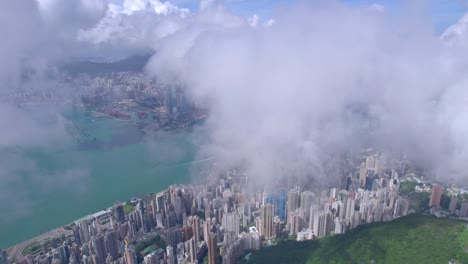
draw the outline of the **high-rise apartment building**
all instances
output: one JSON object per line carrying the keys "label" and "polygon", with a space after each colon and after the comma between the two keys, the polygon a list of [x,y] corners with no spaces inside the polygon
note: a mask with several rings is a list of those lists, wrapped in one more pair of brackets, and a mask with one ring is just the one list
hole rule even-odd
{"label": "high-rise apartment building", "polygon": [[261,235],[266,239],[270,239],[274,237],[275,236],[274,231],[273,225],[274,215],[274,206],[270,204],[267,204],[261,208],[261,214],[262,222]]}
{"label": "high-rise apartment building", "polygon": [[196,246],[200,240],[201,235],[200,230],[200,218],[198,216],[194,216],[192,219],[192,229],[194,237],[195,243]]}
{"label": "high-rise apartment building", "polygon": [[449,210],[452,214],[455,213],[457,207],[458,199],[456,196],[452,196],[450,201]]}
{"label": "high-rise apartment building", "polygon": [[94,250],[94,253],[95,251],[98,262],[99,263],[105,263],[106,255],[107,257],[105,244],[104,237],[101,235],[100,235],[96,237],[93,237],[92,242]]}
{"label": "high-rise apartment building", "polygon": [[80,231],[79,229],[80,239],[81,243],[88,243],[90,240],[89,228],[88,225],[87,220],[83,220],[81,221],[80,221],[78,225],[79,225]]}
{"label": "high-rise apartment building", "polygon": [[460,211],[460,217],[467,217],[468,215],[468,202],[464,202],[466,203],[463,203]]}
{"label": "high-rise apartment building", "polygon": [[133,250],[129,249],[128,248],[125,252],[124,256],[125,260],[125,264],[137,264],[136,255],[135,257],[135,252]]}
{"label": "high-rise apartment building", "polygon": [[0,248],[0,264],[7,264],[9,263],[8,260],[7,252],[5,250],[1,250]]}
{"label": "high-rise apartment building", "polygon": [[443,191],[443,187],[439,184],[435,183],[437,184],[434,184],[432,189],[429,206],[440,206],[441,199]]}
{"label": "high-rise apartment building", "polygon": [[296,188],[292,189],[288,192],[288,199],[287,204],[288,202],[287,208],[287,212],[294,212],[300,205],[300,193],[298,189]]}
{"label": "high-rise apartment building", "polygon": [[116,220],[120,223],[124,223],[125,221],[125,216],[124,207],[123,203],[119,202],[116,202],[114,205],[114,211]]}
{"label": "high-rise apartment building", "polygon": [[217,261],[218,255],[217,235],[218,234],[212,233],[209,235],[208,242],[208,264],[216,264],[219,262]]}

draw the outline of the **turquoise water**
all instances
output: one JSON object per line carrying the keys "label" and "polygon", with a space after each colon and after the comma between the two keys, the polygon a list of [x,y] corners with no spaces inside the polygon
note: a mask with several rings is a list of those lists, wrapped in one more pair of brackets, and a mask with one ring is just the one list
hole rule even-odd
{"label": "turquoise water", "polygon": [[[22,153],[35,162],[40,169],[47,174],[58,174],[55,181],[50,183],[50,190],[46,190],[42,187],[38,189],[29,181],[25,180],[27,191],[29,205],[25,214],[15,218],[11,221],[0,221],[0,247],[3,249],[65,224],[88,214],[96,212],[112,205],[114,201],[119,200],[125,201],[132,197],[160,191],[175,183],[190,183],[190,170],[194,169],[185,164],[192,162],[195,156],[195,147],[191,140],[189,132],[157,134],[151,136],[145,135],[137,128],[125,122],[108,118],[98,118],[89,113],[77,111],[69,114],[68,117],[74,125],[89,134],[90,142],[77,144],[64,150],[59,148],[26,150]],[[76,176],[63,183],[60,182],[60,174],[70,168],[81,171]],[[26,180],[32,175],[22,175]],[[12,201],[0,201],[0,205],[7,202]],[[94,136],[97,141],[91,141]],[[7,214],[12,212],[1,212]]]}

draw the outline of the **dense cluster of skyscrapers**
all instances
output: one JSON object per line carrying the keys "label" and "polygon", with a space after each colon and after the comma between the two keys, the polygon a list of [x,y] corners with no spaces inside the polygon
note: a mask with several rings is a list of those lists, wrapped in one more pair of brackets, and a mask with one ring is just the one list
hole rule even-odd
{"label": "dense cluster of skyscrapers", "polygon": [[137,102],[140,102],[153,107],[161,107],[160,111],[170,115],[187,111],[189,106],[183,89],[179,87],[170,87],[157,83],[143,74],[139,73],[122,72],[117,73],[101,74],[98,76],[83,76],[75,80],[74,85],[83,89],[84,96],[82,97],[83,103],[95,106],[102,105],[112,99],[130,99]]}
{"label": "dense cluster of skyscrapers", "polygon": [[[201,263],[205,257],[210,264],[219,263],[234,263],[248,250],[257,250],[264,245],[274,243],[276,239],[292,239],[303,240],[319,238],[331,234],[341,234],[362,224],[390,220],[408,214],[409,201],[399,195],[399,187],[398,173],[376,166],[377,162],[366,161],[358,170],[353,180],[360,182],[360,187],[349,189],[330,188],[316,193],[298,186],[286,189],[254,190],[248,183],[249,179],[247,175],[235,170],[223,172],[216,179],[210,178],[205,186],[182,185],[170,187],[166,190],[142,199],[133,200],[134,208],[131,212],[125,211],[126,205],[117,201],[111,210],[102,211],[84,219],[76,221],[76,225],[72,225],[72,235],[54,240],[52,244],[44,243],[41,251],[33,256],[29,256],[18,263],[65,264],[91,264],[106,263],[133,264],[139,262],[149,264]],[[372,183],[362,174],[362,170],[372,171]],[[152,241],[141,248],[141,244],[152,239]]]}

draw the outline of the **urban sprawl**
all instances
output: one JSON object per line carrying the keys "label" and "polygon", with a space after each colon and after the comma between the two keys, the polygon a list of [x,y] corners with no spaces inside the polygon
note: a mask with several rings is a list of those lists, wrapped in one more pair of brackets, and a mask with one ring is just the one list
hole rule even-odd
{"label": "urban sprawl", "polygon": [[[133,198],[125,203],[116,202],[113,207],[78,220],[70,224],[0,252],[0,264],[12,263],[69,264],[94,264],[107,263],[130,264],[138,263],[153,264],[197,263],[235,263],[241,258],[249,258],[249,251],[276,245],[279,241],[291,239],[299,241],[317,239],[333,234],[342,234],[362,224],[389,221],[412,212],[410,195],[399,190],[405,185],[411,187],[411,192],[427,193],[428,201],[423,212],[441,216],[464,218],[468,215],[468,202],[464,202],[464,195],[468,190],[454,185],[447,186],[424,180],[408,170],[406,166],[387,165],[381,157],[380,153],[368,151],[354,171],[343,177],[340,186],[314,192],[301,186],[291,186],[285,189],[277,188],[259,189],[250,184],[249,176],[240,169],[229,170],[209,176],[205,185],[186,185],[170,186],[167,190],[141,198]],[[447,208],[440,207],[445,195],[450,201]]]}

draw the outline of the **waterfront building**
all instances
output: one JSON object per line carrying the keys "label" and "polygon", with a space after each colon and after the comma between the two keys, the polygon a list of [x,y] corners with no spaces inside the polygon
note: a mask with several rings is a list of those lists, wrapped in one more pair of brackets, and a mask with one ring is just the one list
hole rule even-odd
{"label": "waterfront building", "polygon": [[[368,191],[359,188],[359,168],[353,173],[347,173],[347,177],[352,180],[349,191],[332,188],[320,191],[320,196],[316,196],[311,190],[295,187],[288,192],[268,189],[250,189],[246,176],[236,176],[231,172],[223,173],[218,179],[210,179],[205,186],[172,186],[165,191],[140,199],[131,199],[136,206],[134,211],[126,214],[122,203],[114,203],[114,213],[110,225],[105,218],[90,218],[80,221],[69,233],[72,243],[75,236],[76,246],[64,246],[65,238],[52,240],[52,246],[43,248],[43,255],[50,254],[48,261],[78,263],[105,263],[132,264],[136,262],[132,244],[154,239],[158,234],[167,246],[166,250],[159,248],[143,257],[142,262],[146,264],[173,263],[196,263],[207,255],[209,263],[218,263],[221,254],[223,263],[235,263],[245,250],[260,249],[263,239],[269,240],[278,235],[296,235],[299,241],[325,236],[331,233],[340,234],[361,224],[390,220],[407,214],[410,201],[400,196],[394,183],[384,180],[390,176],[379,176],[374,173],[379,164],[369,161],[369,169],[365,167],[370,176],[365,178],[373,181]],[[460,211],[460,216],[468,216],[468,203],[464,203]],[[240,231],[240,222],[246,228],[250,226],[248,234]],[[40,264],[46,257],[35,257]],[[205,221],[199,216],[206,216]],[[255,227],[251,225],[255,220]]]}
{"label": "waterfront building", "polygon": [[79,231],[81,243],[89,243],[90,239],[89,229],[87,220],[83,220],[79,222],[80,231]]}
{"label": "waterfront building", "polygon": [[165,197],[165,192],[161,192],[156,195],[156,199],[157,211],[160,212],[164,212],[165,210],[165,202],[166,204]]}
{"label": "waterfront building", "polygon": [[120,202],[116,202],[114,205],[114,212],[116,220],[120,223],[124,223],[125,221],[125,214],[124,207],[123,203]]}
{"label": "waterfront building", "polygon": [[9,264],[7,253],[5,250],[0,249],[0,264]]}

